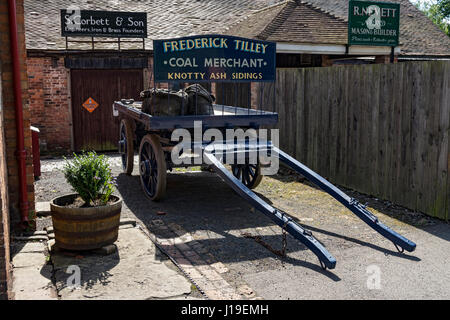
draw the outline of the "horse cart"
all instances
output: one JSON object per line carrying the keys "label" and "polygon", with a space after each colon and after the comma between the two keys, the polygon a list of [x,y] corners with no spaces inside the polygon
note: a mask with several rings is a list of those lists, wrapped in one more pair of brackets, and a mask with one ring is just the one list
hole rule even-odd
{"label": "horse cart", "polygon": [[[362,204],[347,195],[318,174],[281,150],[267,138],[258,136],[247,136],[243,139],[204,139],[206,130],[214,129],[216,134],[226,135],[226,131],[236,129],[256,131],[261,128],[276,125],[278,121],[278,114],[262,108],[240,107],[211,103],[209,112],[203,114],[182,112],[178,115],[163,115],[160,110],[154,113],[143,111],[146,103],[123,99],[113,103],[113,115],[120,117],[119,144],[124,173],[132,174],[135,150],[138,150],[139,159],[138,163],[141,184],[144,194],[152,200],[157,201],[163,198],[166,188],[166,172],[177,166],[190,166],[209,165],[228,185],[257,210],[266,215],[287,232],[306,246],[318,257],[321,267],[331,269],[335,268],[336,260],[318,240],[311,233],[296,222],[285,212],[267,203],[252,191],[261,181],[264,168],[270,165],[270,161],[278,161],[295,171],[332,196],[376,231],[391,241],[400,252],[415,250],[416,244],[395,232],[385,225]],[[275,77],[275,44],[267,42],[233,37],[212,35],[206,36],[154,41],[154,83],[166,81],[170,83],[187,82],[181,74],[179,80],[173,81],[169,72],[204,73],[202,82],[212,82],[211,78],[204,80],[209,75],[215,78],[219,69],[225,76],[234,77],[238,74],[235,60],[263,56],[264,63],[244,66],[240,74],[255,74],[264,81],[273,81]],[[196,129],[200,134],[201,140],[174,139],[174,133],[178,128],[195,135]],[[183,155],[197,160],[190,163],[177,164],[174,160],[174,151],[189,150]],[[217,69],[208,59],[212,56],[219,59]],[[243,48],[242,52],[228,52],[232,49],[238,50]],[[194,102],[198,103],[196,90]],[[180,48],[184,45],[185,50],[174,50]],[[227,74],[229,66],[233,72]],[[243,161],[235,161],[239,156]],[[187,58],[192,60],[186,65]],[[225,165],[230,164],[231,170]],[[201,67],[207,65],[207,70]]]}

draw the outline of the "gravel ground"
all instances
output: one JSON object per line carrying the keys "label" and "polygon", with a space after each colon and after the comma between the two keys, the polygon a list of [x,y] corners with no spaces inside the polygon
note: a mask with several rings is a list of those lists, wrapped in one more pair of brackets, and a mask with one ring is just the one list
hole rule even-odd
{"label": "gravel ground", "polygon": [[[280,249],[282,241],[281,229],[265,216],[253,209],[244,201],[215,174],[206,172],[179,172],[168,175],[166,199],[158,203],[147,200],[141,191],[136,165],[132,177],[121,173],[120,158],[116,155],[109,155],[109,160],[118,182],[117,194],[124,199],[123,217],[135,218],[150,228],[150,222],[155,219],[162,219],[167,223],[175,223],[188,232],[230,270],[226,275],[226,280],[236,286],[247,283],[256,291],[257,295],[267,299],[355,299],[359,298],[376,299],[390,299],[449,298],[450,282],[450,270],[446,266],[450,261],[450,225],[442,222],[377,199],[346,190],[348,194],[366,204],[386,224],[417,243],[419,248],[412,254],[399,254],[391,243],[375,232],[329,195],[304,182],[297,176],[289,174],[266,177],[255,191],[265,200],[288,213],[301,224],[313,232],[315,236],[337,259],[337,268],[330,271],[321,271],[316,256],[288,234],[287,258],[281,258],[252,239],[243,236],[244,232],[259,236],[274,249]],[[63,160],[42,160],[42,178],[35,183],[37,201],[48,201],[55,197],[72,192],[59,169],[63,166]],[[382,273],[381,288],[369,288],[370,269],[373,265]],[[50,223],[48,218],[38,220],[38,228]]]}

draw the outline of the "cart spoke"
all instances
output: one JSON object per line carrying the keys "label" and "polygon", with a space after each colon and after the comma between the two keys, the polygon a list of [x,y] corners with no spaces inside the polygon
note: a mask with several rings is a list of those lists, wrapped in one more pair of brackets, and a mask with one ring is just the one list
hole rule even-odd
{"label": "cart spoke", "polygon": [[152,176],[152,184],[154,188],[155,189],[156,189],[157,183],[157,176],[155,175],[156,176]]}
{"label": "cart spoke", "polygon": [[248,173],[250,174],[252,179],[256,178],[255,177],[256,172],[256,168],[253,168],[251,164],[248,168]]}
{"label": "cart spoke", "polygon": [[146,143],[145,147],[146,153],[147,151],[148,158],[150,161],[153,160],[154,156],[153,155],[152,149],[150,145],[151,144]]}
{"label": "cart spoke", "polygon": [[[150,161],[148,156],[145,154],[144,150],[143,150],[141,155],[142,155],[144,161]],[[143,160],[141,159],[140,159],[141,161]]]}
{"label": "cart spoke", "polygon": [[153,196],[154,195],[155,185],[153,183],[151,175],[148,183],[148,189],[150,196]]}
{"label": "cart spoke", "polygon": [[245,183],[248,187],[249,184],[250,186],[251,180],[249,173],[248,167],[247,166],[244,170],[244,175]]}

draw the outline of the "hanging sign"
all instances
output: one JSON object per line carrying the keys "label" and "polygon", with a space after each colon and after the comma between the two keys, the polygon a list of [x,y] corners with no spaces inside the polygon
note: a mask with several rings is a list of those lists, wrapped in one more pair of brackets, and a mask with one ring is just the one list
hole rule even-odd
{"label": "hanging sign", "polygon": [[154,78],[156,82],[214,82],[218,81],[241,82],[251,82],[274,81],[276,76],[276,44],[272,42],[221,35],[203,35],[199,36],[153,41],[154,55]]}
{"label": "hanging sign", "polygon": [[400,3],[392,3],[365,1],[357,1],[351,0],[349,4],[348,45],[392,46],[398,46],[399,42]]}
{"label": "hanging sign", "polygon": [[64,10],[61,11],[61,35],[67,37],[81,36],[98,37],[143,38],[147,37],[147,12],[118,12],[102,11],[80,10]]}

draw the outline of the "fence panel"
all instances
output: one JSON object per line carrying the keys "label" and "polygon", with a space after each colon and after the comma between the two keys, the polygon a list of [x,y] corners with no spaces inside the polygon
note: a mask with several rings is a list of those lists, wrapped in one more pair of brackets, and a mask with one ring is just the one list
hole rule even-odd
{"label": "fence panel", "polygon": [[347,187],[444,219],[449,219],[450,177],[449,129],[450,99],[450,62],[436,61],[391,64],[298,69],[277,69],[276,97],[273,101],[273,86],[265,85],[258,92],[264,108],[279,112],[280,146],[301,161],[334,183]]}

